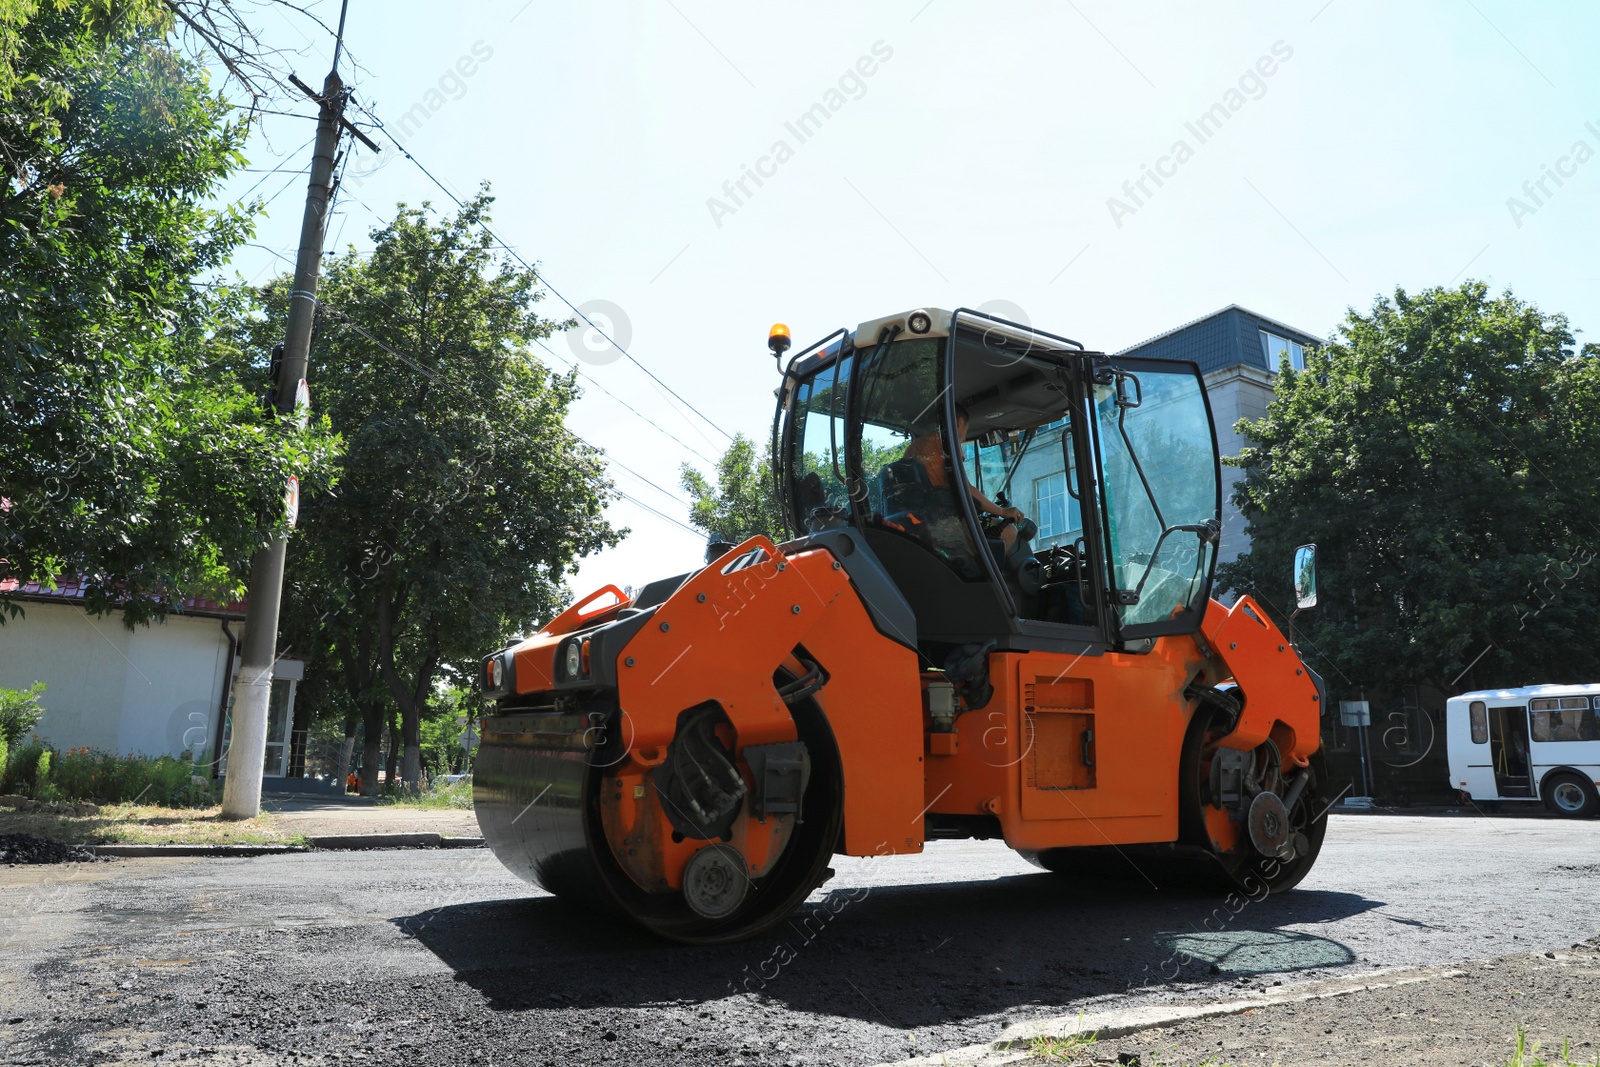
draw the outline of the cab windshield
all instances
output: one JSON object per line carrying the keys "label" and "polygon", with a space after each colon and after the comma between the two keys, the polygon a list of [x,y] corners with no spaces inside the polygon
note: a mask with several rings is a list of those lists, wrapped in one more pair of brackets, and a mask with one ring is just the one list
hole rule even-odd
{"label": "cab windshield", "polygon": [[1167,622],[1185,611],[1200,607],[1206,594],[1220,533],[1217,460],[1209,413],[1199,380],[1188,368],[1167,370],[1145,360],[1135,369],[1116,368],[1109,382],[1094,386],[1094,410],[1098,431],[1101,486],[1111,572],[1120,623],[1125,627]]}

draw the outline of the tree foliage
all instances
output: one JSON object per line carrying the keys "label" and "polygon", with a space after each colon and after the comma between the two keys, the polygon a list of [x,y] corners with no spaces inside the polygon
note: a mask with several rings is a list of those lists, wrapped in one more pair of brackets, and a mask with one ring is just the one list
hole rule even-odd
{"label": "tree foliage", "polygon": [[175,596],[239,594],[250,555],[281,508],[288,474],[314,479],[325,470],[333,442],[324,434],[263,416],[259,402],[220,362],[215,325],[232,307],[232,293],[197,281],[222,266],[250,232],[249,212],[206,206],[224,179],[240,165],[247,128],[207,86],[205,71],[169,45],[166,11],[161,4],[0,0],[0,260],[0,468],[4,473],[0,520],[0,578],[48,581],[60,574],[83,575],[91,610],[123,609],[130,624],[160,613]]}
{"label": "tree foliage", "polygon": [[754,443],[739,433],[717,462],[714,485],[701,471],[686,463],[680,467],[680,486],[692,496],[689,518],[692,525],[710,534],[715,533],[735,544],[752,536],[763,535],[777,542],[787,540],[782,508],[775,494],[770,443],[765,447],[759,461]]}
{"label": "tree foliage", "polygon": [[[758,533],[780,543],[791,537],[777,492],[770,441],[762,450],[759,460],[754,443],[739,433],[716,464],[715,483],[687,462],[680,466],[680,487],[692,496],[689,518],[692,525],[710,534],[717,534],[736,544]],[[871,476],[889,462],[902,458],[904,443],[884,444],[863,440],[859,442],[863,469]],[[828,454],[807,451],[800,456],[800,477],[810,473],[831,474],[832,460]]]}
{"label": "tree foliage", "polygon": [[[434,220],[428,207],[401,208],[392,222],[374,232],[371,256],[346,254],[329,261],[322,285],[311,362],[315,409],[326,414],[345,445],[337,491],[303,500],[299,535],[290,542],[285,642],[327,658],[318,666],[343,678],[351,702],[362,710],[369,771],[386,708],[400,711],[408,783],[418,778],[419,719],[441,675],[472,684],[480,657],[560,610],[565,598],[563,578],[573,560],[617,541],[601,510],[610,493],[601,455],[568,432],[563,419],[577,392],[574,377],[556,375],[527,353],[532,342],[568,325],[538,317],[536,277],[497,257],[485,226],[492,198],[483,190],[454,217]],[[240,324],[241,348],[280,334],[290,281],[282,277],[263,292],[264,316]]]}
{"label": "tree foliage", "polygon": [[1246,473],[1235,494],[1253,544],[1251,552],[1221,570],[1224,587],[1257,594],[1276,609],[1291,604],[1290,561],[1295,545],[1316,542],[1322,603],[1296,623],[1313,660],[1336,687],[1389,689],[1419,683],[1445,691],[1540,682],[1589,682],[1600,676],[1600,645],[1594,641],[1594,607],[1600,595],[1600,361],[1592,345],[1578,355],[1565,318],[1472,282],[1377,300],[1367,315],[1351,310],[1336,339],[1309,356],[1303,373],[1284,368],[1264,420],[1239,424],[1250,445],[1236,460]]}

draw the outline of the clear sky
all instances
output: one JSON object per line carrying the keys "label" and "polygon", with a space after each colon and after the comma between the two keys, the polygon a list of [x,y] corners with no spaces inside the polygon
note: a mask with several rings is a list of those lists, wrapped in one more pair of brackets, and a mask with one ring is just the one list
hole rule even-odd
{"label": "clear sky", "polygon": [[[912,307],[1000,304],[1039,327],[1112,351],[1234,302],[1321,336],[1380,294],[1482,278],[1592,331],[1600,328],[1600,4],[1501,0],[1320,0],[1244,3],[979,2],[912,0],[772,6],[702,0],[611,2],[350,0],[345,79],[428,170],[463,196],[485,179],[494,185],[496,230],[578,306],[619,309],[607,319],[630,352],[717,424],[713,428],[669,400],[638,368],[575,331],[551,346],[660,427],[654,428],[592,384],[571,416],[573,430],[609,453],[619,490],[681,521],[687,515],[677,467],[720,455],[730,433],[769,434],[776,374],[764,342],[771,322],[786,321],[801,346],[837,328]],[[622,547],[582,562],[572,588],[646,582],[699,564],[703,540],[625,499],[610,514],[633,532]],[[416,167],[395,152],[351,161],[335,235],[358,248],[398,201],[452,206]],[[275,196],[259,243],[292,257],[305,181],[287,172],[240,174],[227,191]],[[321,84],[332,38],[302,17],[268,14],[263,33],[306,82]],[[304,166],[311,122],[268,116],[250,151],[252,167]],[[238,257],[246,278],[286,267],[262,247]],[[326,0],[313,9],[331,25],[339,4]]]}

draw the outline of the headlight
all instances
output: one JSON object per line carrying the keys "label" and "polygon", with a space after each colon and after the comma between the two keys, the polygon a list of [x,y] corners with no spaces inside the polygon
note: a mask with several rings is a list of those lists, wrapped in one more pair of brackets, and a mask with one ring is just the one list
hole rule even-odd
{"label": "headlight", "polygon": [[580,644],[576,639],[566,645],[564,656],[565,677],[571,681],[583,677],[583,659]]}
{"label": "headlight", "polygon": [[491,672],[491,680],[492,688],[497,690],[503,686],[504,668],[503,662],[497,657],[492,661]]}

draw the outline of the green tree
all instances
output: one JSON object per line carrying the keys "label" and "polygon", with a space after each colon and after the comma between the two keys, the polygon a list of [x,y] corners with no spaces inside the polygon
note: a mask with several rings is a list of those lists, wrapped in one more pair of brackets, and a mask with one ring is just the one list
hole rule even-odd
{"label": "green tree", "polygon": [[1251,552],[1221,570],[1223,587],[1259,595],[1270,608],[1291,604],[1291,554],[1297,544],[1317,542],[1321,604],[1296,622],[1315,663],[1336,687],[1392,689],[1420,683],[1445,691],[1533,682],[1584,681],[1600,677],[1600,646],[1593,641],[1593,608],[1600,596],[1600,567],[1594,547],[1600,534],[1600,360],[1592,346],[1577,355],[1566,319],[1470,280],[1463,285],[1377,299],[1368,315],[1350,311],[1336,339],[1312,354],[1303,373],[1282,369],[1265,419],[1238,424],[1250,444],[1235,461],[1246,473],[1235,494],[1252,541]]}
{"label": "green tree", "polygon": [[[680,487],[692,496],[689,518],[692,525],[710,534],[716,533],[736,544],[759,533],[781,543],[790,537],[776,491],[770,442],[764,447],[758,462],[755,444],[739,433],[716,464],[715,483],[687,462],[680,466]],[[862,463],[869,476],[902,454],[905,445],[884,446],[862,441]],[[807,452],[801,458],[802,473],[826,470],[829,462],[825,455]]]}
{"label": "green tree", "polygon": [[[434,220],[428,208],[401,208],[392,222],[374,232],[371,256],[341,255],[329,262],[321,288],[311,359],[317,409],[326,413],[345,443],[338,491],[304,500],[299,535],[290,545],[285,642],[330,656],[320,669],[336,671],[363,718],[365,783],[371,789],[386,709],[398,709],[405,781],[415,784],[420,772],[420,719],[439,678],[476,679],[480,656],[559,611],[566,597],[562,579],[573,560],[619,540],[601,513],[611,491],[600,454],[565,429],[564,417],[577,392],[574,376],[556,375],[527,353],[532,342],[568,325],[537,317],[537,278],[497,256],[485,226],[492,199],[485,189],[453,217]],[[254,347],[256,335],[277,336],[286,307],[288,279],[278,279],[263,294],[263,316],[240,324],[240,346]]]}
{"label": "green tree", "polygon": [[[205,71],[169,44],[170,16],[163,4],[0,0],[0,416],[0,462],[5,500],[0,503],[0,579],[49,581],[60,574],[83,575],[90,610],[122,609],[129,625],[163,613],[171,599],[186,595],[237,596],[264,524],[281,514],[286,479],[292,472],[311,482],[327,468],[332,441],[324,434],[263,417],[259,400],[236,378],[214,332],[235,301],[230,291],[197,281],[220,267],[250,233],[250,212],[206,206],[225,178],[242,164],[247,127],[208,86]],[[14,615],[20,608],[0,592],[0,605]]]}
{"label": "green tree", "polygon": [[779,543],[787,539],[782,509],[775,494],[770,443],[766,446],[758,462],[755,444],[742,434],[738,434],[716,464],[715,485],[700,471],[686,463],[680,466],[680,486],[692,496],[689,519],[694,526],[710,534],[715,533],[735,543],[756,535],[764,535]]}

